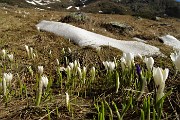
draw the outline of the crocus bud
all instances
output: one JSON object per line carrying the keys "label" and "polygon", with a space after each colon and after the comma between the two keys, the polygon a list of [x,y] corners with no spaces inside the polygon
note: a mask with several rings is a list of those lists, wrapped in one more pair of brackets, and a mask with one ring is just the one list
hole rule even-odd
{"label": "crocus bud", "polygon": [[27,67],[29,72],[30,72],[30,73],[33,78],[33,71],[31,67],[32,66],[29,66]]}
{"label": "crocus bud", "polygon": [[70,68],[73,70],[74,68],[74,63],[69,63]]}
{"label": "crocus bud", "polygon": [[92,81],[94,81],[95,77],[95,67],[92,67],[91,72]]}
{"label": "crocus bud", "polygon": [[170,56],[172,61],[175,65],[176,69],[180,71],[180,53],[171,53],[171,55]]}
{"label": "crocus bud", "polygon": [[149,71],[151,71],[153,67],[154,63],[154,59],[152,57],[146,58],[145,56],[144,61]]}
{"label": "crocus bud", "polygon": [[68,52],[71,53],[73,52],[71,50],[68,46]]}
{"label": "crocus bud", "polygon": [[79,79],[83,78],[82,77],[81,67],[80,69],[80,67],[77,67],[78,75],[79,75]]}
{"label": "crocus bud", "polygon": [[136,65],[136,70],[139,77],[141,77],[141,73],[142,75],[141,70],[141,69],[139,65],[137,63]]}
{"label": "crocus bud", "polygon": [[2,51],[2,58],[5,59],[6,54],[6,50],[4,48]]}
{"label": "crocus bud", "polygon": [[32,58],[33,56],[33,49],[34,48],[30,47],[30,54]]}
{"label": "crocus bud", "polygon": [[29,48],[26,44],[25,47],[25,48],[27,52],[29,58],[30,55]]}
{"label": "crocus bud", "polygon": [[70,103],[69,100],[70,100],[69,95],[67,92],[65,92],[66,96],[66,105],[69,110],[69,107]]}
{"label": "crocus bud", "polygon": [[8,54],[8,57],[11,62],[13,61],[13,54]]}
{"label": "crocus bud", "polygon": [[3,88],[3,93],[5,97],[6,95],[7,89],[6,80],[3,76],[2,82]]}
{"label": "crocus bud", "polygon": [[65,49],[63,47],[62,51],[62,54],[65,54]]}
{"label": "crocus bud", "polygon": [[82,78],[85,85],[86,76],[86,71],[87,73],[86,68],[87,67],[83,67],[82,74]]}
{"label": "crocus bud", "polygon": [[67,75],[67,79],[70,80],[71,76],[71,69],[69,65],[68,65],[66,69]]}
{"label": "crocus bud", "polygon": [[126,62],[123,56],[120,60],[121,60],[121,67],[123,71],[125,70],[126,66]]}
{"label": "crocus bud", "polygon": [[112,72],[115,68],[115,63],[113,62],[109,62],[109,68]]}
{"label": "crocus bud", "polygon": [[59,63],[60,64],[58,59],[56,59],[56,62],[59,67]]}
{"label": "crocus bud", "polygon": [[38,66],[38,72],[41,76],[43,73],[43,66]]}

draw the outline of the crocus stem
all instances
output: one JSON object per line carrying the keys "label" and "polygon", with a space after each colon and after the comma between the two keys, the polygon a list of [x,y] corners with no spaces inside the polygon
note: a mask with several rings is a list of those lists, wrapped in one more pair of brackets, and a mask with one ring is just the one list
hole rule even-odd
{"label": "crocus stem", "polygon": [[36,106],[40,106],[39,105],[41,101],[42,93],[42,89],[43,85],[41,79],[39,82],[38,94]]}

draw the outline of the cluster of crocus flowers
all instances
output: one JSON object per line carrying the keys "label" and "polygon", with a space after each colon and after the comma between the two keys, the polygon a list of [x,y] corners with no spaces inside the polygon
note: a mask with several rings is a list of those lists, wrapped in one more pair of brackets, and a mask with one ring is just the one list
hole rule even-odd
{"label": "cluster of crocus flowers", "polygon": [[48,79],[47,76],[43,75],[43,70],[44,70],[43,66],[38,66],[38,72],[40,76],[39,84],[37,85],[39,85],[38,90],[38,96],[36,105],[39,106],[41,99],[43,89],[47,87],[48,83]]}
{"label": "cluster of crocus flowers", "polygon": [[80,64],[76,59],[74,62],[70,62],[66,69],[64,70],[66,70],[68,79],[70,79],[73,74],[74,76],[77,75],[78,69],[80,69]]}
{"label": "cluster of crocus flowers", "polygon": [[5,97],[7,93],[7,86],[10,86],[11,84],[12,79],[13,77],[12,73],[4,73],[3,76],[2,84],[3,86],[3,93]]}
{"label": "cluster of crocus flowers", "polygon": [[153,76],[155,84],[157,89],[156,96],[156,101],[159,101],[164,95],[165,82],[168,77],[169,71],[169,69],[167,68],[163,70],[164,69],[157,67],[159,68],[155,68],[154,66],[153,71]]}
{"label": "cluster of crocus flowers", "polygon": [[109,71],[113,71],[114,70],[116,66],[115,67],[115,62],[107,61],[103,61],[103,64],[106,70]]}
{"label": "cluster of crocus flowers", "polygon": [[47,87],[48,83],[48,79],[47,76],[43,75],[40,77],[39,83],[38,92],[37,103],[36,104],[38,107],[41,101],[42,93],[43,89]]}
{"label": "cluster of crocus flowers", "polygon": [[131,68],[132,66],[133,64],[134,66],[134,54],[132,53],[123,53],[123,55],[121,59],[121,65],[123,72],[125,69],[126,68]]}
{"label": "cluster of crocus flowers", "polygon": [[174,52],[176,53],[171,53],[170,58],[171,56],[171,59],[175,66],[178,71],[180,71],[180,52]]}
{"label": "cluster of crocus flowers", "polygon": [[36,56],[37,55],[33,52],[33,48],[26,45],[25,44],[25,48],[27,52],[28,56],[28,58],[30,58],[34,59]]}

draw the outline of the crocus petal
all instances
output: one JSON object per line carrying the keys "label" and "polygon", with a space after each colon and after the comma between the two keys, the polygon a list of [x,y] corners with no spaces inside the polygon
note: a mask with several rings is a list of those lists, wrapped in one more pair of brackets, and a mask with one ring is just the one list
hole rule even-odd
{"label": "crocus petal", "polygon": [[115,63],[113,62],[109,62],[109,66],[110,70],[114,70],[115,66]]}
{"label": "crocus petal", "polygon": [[165,82],[168,77],[169,71],[169,69],[167,67],[163,72],[163,81]]}
{"label": "crocus petal", "polygon": [[157,67],[159,68],[155,68],[154,66],[153,71],[153,75],[154,81],[156,85],[156,86],[160,85],[163,80],[163,76],[161,68]]}
{"label": "crocus petal", "polygon": [[174,62],[176,59],[176,55],[173,53],[172,52],[170,56],[172,61]]}
{"label": "crocus petal", "polygon": [[177,57],[177,58],[174,63],[176,67],[177,70],[180,70],[180,55],[178,56]]}

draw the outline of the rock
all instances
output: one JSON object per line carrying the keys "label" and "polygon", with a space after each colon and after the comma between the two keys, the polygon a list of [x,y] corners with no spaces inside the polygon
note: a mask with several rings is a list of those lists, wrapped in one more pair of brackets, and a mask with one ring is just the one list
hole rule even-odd
{"label": "rock", "polygon": [[105,28],[107,28],[105,29],[113,33],[117,33],[121,34],[128,33],[134,29],[130,26],[126,24],[122,23],[114,22],[109,22],[111,23],[107,23],[100,25]]}
{"label": "rock", "polygon": [[88,19],[89,21],[89,18],[85,13],[81,12],[75,12],[71,13],[60,20],[59,22],[63,22],[68,23],[72,22],[81,23],[85,23]]}

